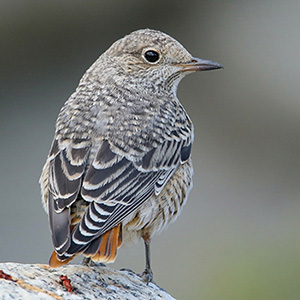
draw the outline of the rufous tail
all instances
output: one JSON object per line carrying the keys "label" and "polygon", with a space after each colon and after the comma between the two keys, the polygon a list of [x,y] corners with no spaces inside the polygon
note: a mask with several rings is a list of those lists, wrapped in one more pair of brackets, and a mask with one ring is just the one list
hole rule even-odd
{"label": "rufous tail", "polygon": [[63,261],[59,260],[55,251],[54,250],[49,260],[49,266],[53,268],[56,268],[67,264],[73,259],[74,259],[76,255],[73,256]]}
{"label": "rufous tail", "polygon": [[90,256],[92,260],[96,261],[97,262],[114,262],[116,258],[117,253],[117,249],[121,246],[122,242],[121,222],[120,224],[108,231],[102,235],[102,239],[98,250],[94,255]]}
{"label": "rufous tail", "polygon": [[[121,222],[120,224],[110,230],[106,232],[101,236],[101,240],[100,245],[96,253],[91,255],[85,255],[97,262],[114,262],[116,258],[117,254],[117,249],[121,246],[122,242]],[[78,253],[71,257],[63,261],[59,260],[55,251],[53,251],[49,261],[49,266],[55,268],[68,264],[71,260],[75,258],[79,253]]]}

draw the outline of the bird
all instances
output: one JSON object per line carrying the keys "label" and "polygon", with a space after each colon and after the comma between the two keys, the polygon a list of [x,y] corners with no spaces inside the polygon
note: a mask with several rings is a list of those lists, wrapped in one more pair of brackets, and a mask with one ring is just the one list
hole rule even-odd
{"label": "bird", "polygon": [[159,233],[169,224],[175,221],[186,202],[192,186],[193,171],[191,153],[194,136],[193,123],[176,95],[178,84],[185,75],[195,72],[224,68],[219,63],[194,57],[176,40],[167,34],[153,29],[140,29],[129,34],[113,43],[92,65],[84,74],[75,91],[64,104],[57,118],[54,138],[40,178],[40,182],[43,206],[48,215],[51,236],[54,249],[49,262],[50,267],[58,267],[68,263],[80,253],[89,261],[97,263],[110,263],[116,259],[118,247],[144,239],[146,263],[145,269],[141,276],[148,283],[154,279],[150,261],[150,242],[155,234]]}

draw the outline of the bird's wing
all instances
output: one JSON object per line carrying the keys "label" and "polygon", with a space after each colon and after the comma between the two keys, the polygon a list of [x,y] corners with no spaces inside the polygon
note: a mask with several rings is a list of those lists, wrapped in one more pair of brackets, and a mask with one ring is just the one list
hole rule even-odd
{"label": "bird's wing", "polygon": [[90,149],[90,142],[86,140],[80,139],[59,141],[54,139],[48,158],[47,164],[49,165],[48,174],[49,178],[49,182],[48,186],[49,190],[47,202],[48,202],[48,210],[50,227],[53,243],[56,251],[62,253],[70,246],[70,207],[78,197],[80,190],[83,175],[85,171],[87,159]]}
{"label": "bird's wing", "polygon": [[178,166],[189,158],[191,150],[191,140],[187,138],[183,140],[179,139],[168,140],[154,148],[150,150],[138,160],[132,160],[130,156],[122,156],[108,141],[104,140],[93,162],[89,167],[85,175],[82,183],[81,192],[82,197],[87,201],[91,202],[84,216],[73,232],[71,243],[66,255],[71,255],[83,250],[92,241],[109,230],[116,226],[132,212],[142,205],[151,195],[160,193],[166,183],[176,170]]}
{"label": "bird's wing", "polygon": [[[90,164],[86,164],[92,147],[90,141],[81,139],[54,140],[49,156],[49,192],[48,207],[50,227],[52,235],[52,240],[56,251],[61,258],[70,256],[78,252],[85,250],[92,241],[117,225],[147,200],[153,194],[158,195],[180,164],[187,160],[190,156],[192,139],[191,131],[180,125],[177,131],[170,132],[164,141],[154,146],[148,146],[149,150],[138,156],[129,154],[125,155],[124,151],[110,141],[103,140],[97,151],[94,159]],[[80,197],[90,203],[82,219],[73,230],[71,237],[70,228],[70,207]]]}

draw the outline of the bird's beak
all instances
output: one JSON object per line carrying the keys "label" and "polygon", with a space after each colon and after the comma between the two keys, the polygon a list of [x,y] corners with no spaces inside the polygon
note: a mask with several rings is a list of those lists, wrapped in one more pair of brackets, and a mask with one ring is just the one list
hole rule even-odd
{"label": "bird's beak", "polygon": [[205,60],[197,58],[192,58],[191,62],[179,64],[179,65],[181,68],[181,72],[185,72],[204,71],[217,69],[224,68],[222,65],[216,62],[208,60]]}

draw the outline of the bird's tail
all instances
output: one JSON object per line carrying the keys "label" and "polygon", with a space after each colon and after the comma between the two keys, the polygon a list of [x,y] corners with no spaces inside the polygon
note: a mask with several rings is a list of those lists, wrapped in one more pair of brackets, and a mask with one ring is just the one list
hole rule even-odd
{"label": "bird's tail", "polygon": [[114,262],[116,258],[117,253],[117,249],[121,246],[122,242],[121,222],[120,224],[103,234],[100,238],[101,238],[100,245],[97,251],[94,255],[90,255],[91,259],[97,262],[108,262],[106,263]]}
{"label": "bird's tail", "polygon": [[59,260],[56,252],[54,250],[49,260],[49,266],[53,268],[55,268],[68,264],[71,260],[75,258],[76,255],[72,256],[69,258],[63,261]]}
{"label": "bird's tail", "polygon": [[[122,228],[120,224],[106,232],[91,243],[89,247],[83,252],[83,255],[89,257],[94,261],[98,262],[110,263],[115,261],[117,254],[117,249],[121,246],[122,242]],[[77,253],[70,257],[62,261],[58,258],[57,254],[54,250],[49,261],[49,265],[54,268],[59,267],[68,263],[80,253]],[[96,251],[93,251],[93,247],[94,249],[96,244],[97,246]]]}

